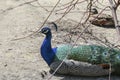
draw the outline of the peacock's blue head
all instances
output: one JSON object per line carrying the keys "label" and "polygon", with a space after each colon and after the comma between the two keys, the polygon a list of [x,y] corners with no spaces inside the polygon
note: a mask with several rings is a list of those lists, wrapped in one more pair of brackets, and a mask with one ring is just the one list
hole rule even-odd
{"label": "peacock's blue head", "polygon": [[43,28],[42,28],[40,32],[46,35],[51,34],[51,29],[49,27],[45,27]]}
{"label": "peacock's blue head", "polygon": [[49,23],[50,25],[47,27],[43,27],[40,32],[46,35],[52,34],[51,33],[51,28],[49,27],[54,27],[57,32],[57,25],[53,22]]}

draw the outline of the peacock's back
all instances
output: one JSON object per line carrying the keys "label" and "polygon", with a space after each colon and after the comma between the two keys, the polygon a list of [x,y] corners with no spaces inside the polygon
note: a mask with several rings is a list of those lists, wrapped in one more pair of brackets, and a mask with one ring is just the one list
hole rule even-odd
{"label": "peacock's back", "polygon": [[115,49],[111,49],[103,46],[93,45],[86,45],[74,46],[74,47],[71,45],[61,45],[63,46],[59,46],[57,49],[57,51],[55,59],[56,60],[70,59],[78,61],[87,62],[93,63],[96,64],[106,63],[113,62],[111,63],[118,62],[120,63],[120,51],[119,51]]}

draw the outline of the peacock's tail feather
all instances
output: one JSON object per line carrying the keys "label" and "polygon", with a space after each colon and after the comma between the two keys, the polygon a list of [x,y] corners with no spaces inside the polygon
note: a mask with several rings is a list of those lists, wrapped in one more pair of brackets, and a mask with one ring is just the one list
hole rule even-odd
{"label": "peacock's tail feather", "polygon": [[57,49],[56,58],[55,56],[55,61],[66,59],[70,59],[78,61],[87,62],[94,64],[98,64],[109,63],[107,64],[112,63],[112,65],[120,64],[120,51],[116,49],[111,49],[106,47],[94,45],[83,45],[72,47],[72,45],[61,45],[63,46],[59,46]]}
{"label": "peacock's tail feather", "polygon": [[[109,73],[109,69],[103,69],[101,66],[97,65],[93,65],[89,63],[85,62],[76,61],[72,60],[67,60],[63,61],[63,63],[57,71],[56,73],[63,74],[75,75],[88,76],[102,76],[110,74]],[[61,63],[61,61],[55,61],[57,62],[53,62],[50,66],[51,70],[55,71],[57,68]],[[112,69],[111,71],[113,72],[115,70]]]}

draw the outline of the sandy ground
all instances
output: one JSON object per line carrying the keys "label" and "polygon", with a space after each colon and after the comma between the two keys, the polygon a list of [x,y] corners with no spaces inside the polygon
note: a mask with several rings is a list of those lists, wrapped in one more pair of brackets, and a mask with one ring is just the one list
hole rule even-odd
{"label": "sandy ground", "polygon": [[[23,37],[28,35],[39,29],[39,27],[43,24],[41,23],[45,20],[49,13],[46,9],[50,11],[57,1],[58,0],[38,0],[41,5],[42,6],[46,6],[44,10],[42,7],[41,7],[35,2],[34,1],[31,6],[30,4],[19,5],[25,3],[25,1],[31,1],[29,0],[0,0],[0,80],[43,80],[41,76],[41,72],[44,70],[48,72],[49,71],[49,67],[47,65],[43,60],[39,52],[39,48],[44,38],[45,37],[41,34],[37,34],[33,35],[33,36],[18,40],[12,41],[14,39]],[[108,80],[108,76],[104,77],[93,77],[95,78],[89,77],[80,77],[70,76],[58,75],[54,75],[51,80]],[[95,34],[103,34],[106,36],[110,36],[107,38],[111,40],[111,42],[115,42],[116,34],[115,29],[107,29],[95,27],[92,27],[93,31],[97,33]],[[60,23],[58,24],[61,26],[61,30],[62,29],[64,25],[66,29],[74,24],[74,22],[68,22],[66,20],[71,19],[78,21],[81,16],[77,11],[76,13],[67,15],[64,19],[65,19],[65,22],[64,20]],[[56,41],[62,41],[58,43],[60,43],[64,42],[64,38],[60,38],[64,36],[63,35],[64,30],[62,31],[59,30],[57,34],[55,33],[57,35],[53,35],[54,39],[53,43],[54,47],[58,42]],[[52,14],[48,21],[53,21],[60,17],[61,15],[62,14],[54,15],[56,14]],[[78,10],[81,9],[84,11],[85,7],[85,5],[81,5],[83,6],[79,6]],[[60,4],[66,3],[70,0],[62,0]],[[120,80],[120,78],[114,77],[113,76],[111,80]],[[49,72],[45,79],[46,79],[50,76]],[[98,30],[98,32],[95,31]],[[112,35],[111,33],[112,31]]]}

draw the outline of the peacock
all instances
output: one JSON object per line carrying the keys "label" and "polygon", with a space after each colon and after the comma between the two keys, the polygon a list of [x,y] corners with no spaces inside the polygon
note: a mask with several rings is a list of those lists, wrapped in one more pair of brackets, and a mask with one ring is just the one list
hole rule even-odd
{"label": "peacock", "polygon": [[[107,47],[96,45],[80,45],[74,46],[70,44],[63,44],[56,47],[52,48],[51,41],[52,37],[51,28],[48,26],[44,27],[39,31],[44,34],[45,34],[45,38],[41,46],[40,50],[42,58],[43,58],[48,65],[52,71],[55,71],[59,65],[59,69],[55,72],[59,74],[69,75],[86,76],[101,76],[108,75],[110,67],[111,67],[111,71],[113,73],[120,73],[120,68],[119,70],[120,64],[120,50],[116,49],[114,49]],[[55,26],[57,32],[57,25],[53,22],[52,24]],[[111,62],[111,66],[110,65]]]}
{"label": "peacock", "polygon": [[110,28],[115,28],[115,26],[113,18],[111,15],[103,14],[98,14],[98,12],[96,8],[93,8],[89,11],[91,15],[89,21],[91,24],[103,27]]}

